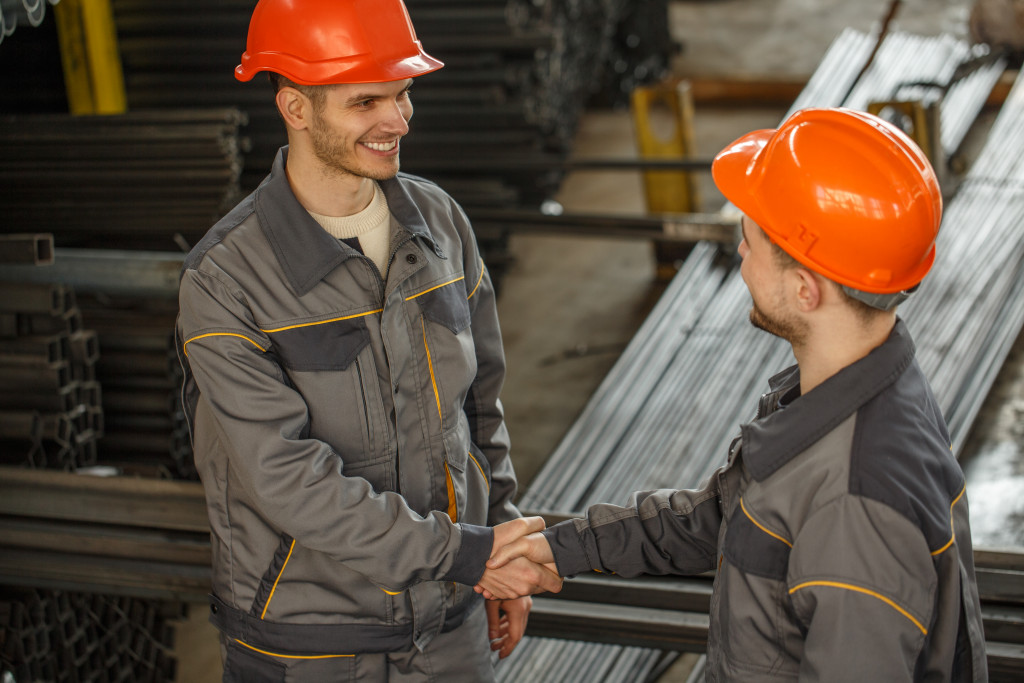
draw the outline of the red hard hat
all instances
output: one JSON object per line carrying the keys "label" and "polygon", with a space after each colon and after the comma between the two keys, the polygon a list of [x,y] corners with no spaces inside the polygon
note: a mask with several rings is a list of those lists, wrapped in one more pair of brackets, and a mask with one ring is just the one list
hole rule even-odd
{"label": "red hard hat", "polygon": [[736,140],[715,158],[712,168],[713,179],[725,196],[762,229],[781,248],[806,267],[838,283],[862,292],[889,294],[909,290],[920,282],[932,266],[942,211],[941,191],[934,171],[920,148],[897,127],[873,115],[848,109],[803,109],[786,120],[779,129],[755,131]]}
{"label": "red hard hat", "polygon": [[260,0],[254,10],[249,25],[247,48],[235,70],[236,79],[248,81],[259,71],[276,72],[296,83],[305,85],[386,82],[415,77],[441,68],[444,63],[424,53],[402,0]]}

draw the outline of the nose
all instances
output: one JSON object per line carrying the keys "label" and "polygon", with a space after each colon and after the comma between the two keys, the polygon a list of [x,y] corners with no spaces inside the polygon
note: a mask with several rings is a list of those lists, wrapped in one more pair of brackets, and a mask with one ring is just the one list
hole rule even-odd
{"label": "nose", "polygon": [[737,252],[741,258],[745,258],[749,251],[749,246],[745,238],[742,239],[737,248]]}
{"label": "nose", "polygon": [[397,101],[393,101],[387,111],[386,116],[380,127],[388,133],[403,136],[408,133],[409,129],[408,122],[412,115],[412,109],[411,104],[407,105]]}

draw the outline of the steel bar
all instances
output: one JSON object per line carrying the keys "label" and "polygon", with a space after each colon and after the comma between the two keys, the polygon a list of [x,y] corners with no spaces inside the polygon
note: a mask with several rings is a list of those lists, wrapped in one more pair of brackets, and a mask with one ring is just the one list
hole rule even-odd
{"label": "steel bar", "polygon": [[10,235],[0,235],[0,263],[11,264],[48,265],[53,262],[53,234],[12,234]]}
{"label": "steel bar", "polygon": [[659,216],[599,215],[577,214],[546,215],[535,211],[497,210],[481,210],[474,213],[474,226],[480,230],[495,226],[519,231],[549,234],[576,234],[613,237],[650,239],[671,242],[683,242],[690,243],[704,240],[732,246],[738,243],[739,223],[737,219],[715,214],[678,214]]}

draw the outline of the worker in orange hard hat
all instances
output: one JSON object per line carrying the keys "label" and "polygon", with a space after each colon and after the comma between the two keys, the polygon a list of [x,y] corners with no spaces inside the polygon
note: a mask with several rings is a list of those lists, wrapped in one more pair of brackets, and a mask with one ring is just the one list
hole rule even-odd
{"label": "worker in orange hard hat", "polygon": [[[717,156],[711,169],[717,186],[742,213],[741,274],[753,298],[752,324],[790,342],[797,364],[772,377],[752,422],[743,425],[725,464],[696,490],[639,492],[628,506],[594,505],[585,516],[521,538],[498,552],[488,567],[525,557],[539,563],[554,563],[562,576],[596,570],[624,575],[717,572],[709,617],[707,681],[987,681],[987,667],[963,473],[954,458],[942,413],[918,364],[907,325],[896,315],[896,306],[917,288],[933,264],[943,202],[929,161],[904,133],[875,116],[846,109],[807,109],[793,114],[776,130],[755,131],[735,141]],[[488,597],[513,595],[481,584],[477,589]]]}
{"label": "worker in orange hard hat", "polygon": [[[213,542],[211,620],[221,633],[225,681],[493,681],[495,659],[507,656],[522,638],[531,604],[529,597],[484,601],[474,590],[494,549],[543,526],[541,518],[523,518],[513,504],[516,488],[500,397],[505,367],[492,284],[469,222],[459,205],[434,183],[399,172],[399,151],[413,112],[410,91],[413,79],[443,66],[423,50],[402,0],[259,0],[251,18],[247,46],[235,74],[245,82],[261,71],[269,73],[288,140],[263,183],[211,229],[186,259],[181,278],[176,339],[185,377],[183,395],[199,474],[205,489]],[[525,595],[539,587],[558,591],[562,580],[548,569],[525,560],[486,574],[488,580]]]}

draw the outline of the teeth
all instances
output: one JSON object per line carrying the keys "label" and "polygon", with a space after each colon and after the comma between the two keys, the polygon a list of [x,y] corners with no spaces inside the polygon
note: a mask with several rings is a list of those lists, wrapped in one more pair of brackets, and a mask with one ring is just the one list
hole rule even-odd
{"label": "teeth", "polygon": [[397,144],[397,140],[383,143],[365,142],[364,144],[371,149],[376,151],[387,152],[393,150]]}

